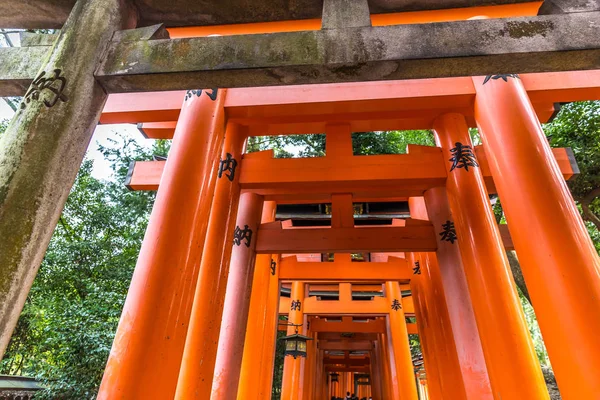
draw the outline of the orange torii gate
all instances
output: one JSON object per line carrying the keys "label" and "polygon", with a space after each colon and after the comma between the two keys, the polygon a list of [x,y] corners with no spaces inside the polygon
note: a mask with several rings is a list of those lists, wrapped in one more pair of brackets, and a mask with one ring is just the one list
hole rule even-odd
{"label": "orange torii gate", "polygon": [[[351,252],[406,252],[408,262],[391,259],[381,264],[381,272],[392,267],[395,282],[409,279],[415,313],[427,374],[427,389],[432,399],[451,392],[458,398],[492,398],[491,391],[541,400],[547,397],[502,247],[528,254],[522,261],[525,278],[534,282],[532,296],[544,335],[549,336],[548,349],[560,383],[569,390],[571,372],[561,374],[563,364],[578,369],[565,354],[563,339],[574,326],[557,322],[565,315],[578,316],[577,305],[545,297],[556,290],[585,290],[578,280],[547,281],[548,272],[535,267],[546,254],[554,254],[551,264],[557,272],[575,265],[581,274],[592,271],[598,260],[576,212],[553,212],[562,223],[559,247],[554,221],[546,228],[537,210],[575,209],[564,182],[578,172],[568,149],[550,149],[538,125],[554,113],[554,102],[598,98],[596,71],[583,72],[466,78],[287,88],[234,89],[187,95],[181,110],[171,98],[185,93],[161,94],[160,101],[144,95],[154,106],[148,111],[136,105],[137,95],[116,95],[110,99],[103,120],[107,122],[171,123],[195,105],[227,121],[221,161],[214,163],[217,194],[226,189],[225,201],[213,202],[208,240],[236,237],[227,292],[249,297],[252,292],[251,310],[239,308],[242,303],[232,300],[235,318],[224,329],[237,331],[220,350],[197,346],[181,336],[178,345],[155,336],[142,344],[185,349],[179,379],[165,382],[165,393],[177,390],[176,398],[189,398],[212,387],[212,398],[227,398],[235,392],[249,396],[243,369],[239,388],[231,383],[240,372],[212,382],[212,368],[198,365],[198,358],[210,353],[228,375],[235,359],[241,364],[246,315],[272,307],[268,315],[278,315],[271,303],[279,297],[279,275],[293,282],[290,303],[280,302],[281,313],[287,308],[290,322],[304,328],[310,315],[390,315],[388,302],[381,297],[353,307],[304,295],[304,281],[343,281],[346,270],[351,281],[368,282],[383,277],[338,255]],[[374,398],[396,398],[404,387],[414,391],[404,396],[416,396],[412,366],[409,353],[394,354],[406,347],[407,324],[394,323],[394,327],[404,326],[404,335],[391,333],[388,327],[372,344],[371,373],[383,382]],[[407,155],[353,156],[349,134],[355,130],[433,127],[440,147],[410,146]],[[269,152],[242,155],[241,140],[249,135],[299,133],[325,132],[328,139],[325,158],[275,160]],[[323,388],[326,376],[322,351],[309,344],[310,368],[301,360],[285,359],[284,396],[296,396],[301,387],[310,392],[305,398],[321,398],[311,387]],[[332,202],[331,227],[296,228],[285,222],[273,222],[273,203]],[[198,313],[202,304],[230,303],[217,277],[224,272],[214,269],[212,283],[216,290],[206,291],[209,278],[203,266],[188,338],[219,337],[207,330],[219,317],[213,309]],[[411,219],[394,221],[390,226],[354,227],[352,203],[356,201],[392,201],[409,200]],[[132,189],[157,189],[162,192],[171,161],[179,150],[176,132],[173,151],[166,162],[137,163],[131,168],[128,184]],[[301,267],[302,262],[275,254],[339,253],[330,268]],[[512,232],[494,222],[487,194],[499,192]],[[115,378],[124,367],[120,364],[132,349],[124,353],[113,352],[107,371]],[[481,129],[484,147],[472,147],[466,127],[478,124]],[[507,180],[507,171],[533,167],[534,159],[539,176],[533,181],[516,172]],[[247,332],[246,343],[256,343],[269,324],[263,323]],[[262,340],[261,370],[273,359],[263,351],[272,347],[272,333]],[[532,230],[550,246],[537,250],[528,245]],[[593,345],[586,333],[590,321],[584,318],[578,326],[581,341]],[[578,378],[574,393],[594,392],[593,379],[583,386]],[[233,224],[230,207],[241,193],[238,221]],[[187,166],[179,171],[181,190],[188,190]],[[523,142],[506,143],[495,136],[511,137],[516,129]],[[578,251],[557,254],[558,248],[570,241]],[[257,282],[258,271],[266,276],[257,287],[232,282]],[[166,373],[165,365],[155,365],[147,374]],[[210,234],[213,225],[229,227],[215,236]],[[274,278],[267,277],[272,262],[279,266]],[[503,336],[496,327],[507,326],[512,336]],[[269,386],[263,372],[259,373],[261,388]],[[525,200],[513,201],[514,186]],[[294,299],[302,303],[302,310],[291,310]],[[220,354],[230,354],[227,365],[219,361]],[[103,393],[110,393],[112,386],[103,382]],[[265,292],[261,301],[254,301],[255,293]],[[169,129],[162,128],[162,137],[170,137]],[[186,209],[181,202],[176,211],[180,214]],[[586,362],[589,367],[595,362],[591,354]],[[540,305],[535,298],[544,298],[547,303]],[[164,286],[155,294],[163,297]],[[496,296],[485,294],[492,287]],[[189,144],[180,150],[193,151]],[[349,347],[362,348],[358,341]],[[586,282],[596,282],[591,274]],[[461,205],[478,204],[472,209]]]}

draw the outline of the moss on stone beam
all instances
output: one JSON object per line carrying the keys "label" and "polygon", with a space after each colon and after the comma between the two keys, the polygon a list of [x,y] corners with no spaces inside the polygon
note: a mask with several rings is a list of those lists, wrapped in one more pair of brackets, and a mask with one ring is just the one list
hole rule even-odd
{"label": "moss on stone beam", "polygon": [[323,30],[317,31],[128,42],[113,42],[95,75],[98,80],[109,93],[172,90],[206,87],[240,87],[429,78],[496,74],[596,69],[600,68],[600,12],[593,12],[516,18],[463,21],[441,23]]}

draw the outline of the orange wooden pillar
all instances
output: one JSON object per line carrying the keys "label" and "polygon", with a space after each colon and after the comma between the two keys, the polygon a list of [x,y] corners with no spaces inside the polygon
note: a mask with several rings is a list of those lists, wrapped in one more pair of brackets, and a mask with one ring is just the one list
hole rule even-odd
{"label": "orange wooden pillar", "polygon": [[175,392],[185,341],[212,200],[217,171],[219,152],[222,146],[225,126],[223,104],[226,90],[220,90],[215,101],[205,93],[184,100],[169,156],[166,163],[148,227],[145,236],[98,395],[98,399],[172,398]]}
{"label": "orange wooden pillar", "polygon": [[[432,378],[436,379],[436,393],[438,397],[452,392],[453,399],[464,399],[466,395],[461,376],[460,367],[444,294],[444,290],[440,276],[436,255],[432,253],[419,253],[413,256],[413,271],[422,272],[414,274],[411,283],[411,289],[413,293],[415,302],[417,321],[424,351],[425,366],[431,373]],[[412,217],[427,219],[423,198],[409,198],[409,205]]]}
{"label": "orange wooden pillar", "polygon": [[394,399],[395,393],[393,384],[392,379],[393,379],[391,367],[391,361],[389,355],[388,348],[388,340],[387,333],[379,334],[380,339],[379,343],[380,347],[379,349],[381,353],[382,365],[384,380],[384,385],[383,394],[385,399]]}
{"label": "orange wooden pillar", "polygon": [[[425,370],[433,377],[434,387],[434,392],[437,398],[442,398],[441,384],[438,360],[433,351],[435,347],[431,329],[429,311],[426,306],[426,303],[420,287],[423,273],[423,266],[426,263],[421,258],[421,253],[409,253],[408,256],[414,272],[417,268],[420,273],[412,278],[410,284],[415,310],[415,316],[419,334],[419,338],[424,361]],[[413,210],[412,197],[409,202],[410,209]]]}
{"label": "orange wooden pillar", "polygon": [[[254,251],[257,233],[263,208],[263,197],[252,193],[243,193],[240,198],[240,202],[233,242],[230,273],[228,277],[223,316],[219,338],[216,362],[211,394],[211,400],[228,400],[235,399],[237,395],[244,345],[245,335],[248,319],[250,299],[256,258]],[[177,393],[182,400],[193,398],[186,392]]]}
{"label": "orange wooden pillar", "polygon": [[[281,399],[299,400],[300,383],[301,373],[301,358],[294,358],[290,356],[286,356],[284,360],[284,364],[282,384]],[[305,294],[304,282],[293,281],[291,291],[291,308],[288,317],[288,322],[297,325],[303,325],[304,316],[302,307],[304,302]],[[289,326],[287,330],[287,335],[293,335],[298,328],[298,333],[303,334],[303,326],[297,327]]]}
{"label": "orange wooden pillar", "polygon": [[219,168],[221,172],[218,176],[215,191],[200,270],[196,287],[190,321],[177,387],[176,398],[182,394],[196,393],[193,398],[208,398],[211,389],[219,335],[231,255],[230,239],[233,235],[240,193],[239,180],[239,166],[245,134],[239,125],[228,122]]}
{"label": "orange wooden pillar", "polygon": [[[267,334],[267,304],[269,293],[269,286],[271,274],[271,264],[272,258],[270,254],[258,254],[256,258],[249,309],[248,320],[245,336],[244,352],[242,360],[237,398],[241,400],[248,400],[259,399],[259,389],[260,376],[263,368],[262,364],[264,339]],[[261,223],[267,223],[275,221],[276,203],[272,201],[264,202]]]}
{"label": "orange wooden pillar", "polygon": [[394,351],[393,341],[389,321],[389,316],[386,319],[386,356],[388,364],[388,368],[390,373],[390,400],[401,400],[399,385],[398,372],[396,367],[396,363]]}
{"label": "orange wooden pillar", "polygon": [[[438,249],[436,253],[439,267],[439,274],[446,302],[451,330],[455,345],[459,369],[467,400],[489,400],[493,399],[491,388],[473,309],[471,298],[469,293],[464,269],[458,246],[438,235]],[[429,219],[435,227],[441,227],[447,221],[453,221],[449,206],[445,187],[438,187],[425,192],[424,199]]]}
{"label": "orange wooden pillar", "polygon": [[[303,388],[302,393],[302,400],[312,400],[313,396],[313,390],[315,382],[316,354],[315,340],[312,340],[307,343],[307,356],[304,362],[305,366],[304,367],[303,379],[302,384]],[[314,334],[308,330],[307,336],[315,338]]]}
{"label": "orange wooden pillar", "polygon": [[486,150],[492,175],[499,194],[526,282],[562,396],[566,399],[597,397],[600,392],[600,342],[597,337],[600,327],[600,261],[556,162],[525,90],[519,78],[509,76],[504,79],[491,78],[484,84],[484,77],[473,78],[476,90],[475,114]]}
{"label": "orange wooden pillar", "polygon": [[370,366],[371,381],[372,391],[373,397],[377,400],[382,398],[381,382],[382,382],[381,374],[380,363],[379,357],[377,349],[377,341],[374,342],[374,347],[370,354],[371,361]]}
{"label": "orange wooden pillar", "polygon": [[260,399],[270,399],[272,391],[273,375],[278,325],[280,292],[279,272],[280,256],[277,255],[272,258],[270,268],[270,273],[267,302],[266,313],[265,335],[264,335],[261,366],[259,396]]}
{"label": "orange wooden pillar", "polygon": [[389,317],[388,322],[393,351],[396,374],[396,378],[399,394],[399,398],[403,400],[417,400],[417,395],[412,360],[404,311],[402,307],[402,293],[398,282],[386,282],[385,286],[386,292],[386,296],[390,305]]}
{"label": "orange wooden pillar", "polygon": [[436,228],[441,238],[459,246],[475,315],[494,395],[498,398],[510,398],[545,399],[549,398],[541,371],[526,324],[500,236],[480,169],[473,152],[467,126],[464,117],[458,114],[446,114],[434,121],[434,130],[448,164],[447,194],[454,219]]}

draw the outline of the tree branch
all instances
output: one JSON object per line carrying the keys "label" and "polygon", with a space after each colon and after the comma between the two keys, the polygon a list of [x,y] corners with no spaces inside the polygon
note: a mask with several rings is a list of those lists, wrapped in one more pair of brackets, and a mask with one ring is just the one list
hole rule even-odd
{"label": "tree branch", "polygon": [[594,224],[599,231],[600,229],[600,218],[590,209],[590,205],[596,198],[600,196],[600,188],[596,188],[591,191],[583,198],[579,199],[584,217],[586,220]]}

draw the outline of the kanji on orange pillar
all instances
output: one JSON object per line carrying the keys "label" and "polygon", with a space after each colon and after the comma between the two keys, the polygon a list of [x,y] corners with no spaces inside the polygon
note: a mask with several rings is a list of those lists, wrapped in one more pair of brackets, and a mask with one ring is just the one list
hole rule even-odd
{"label": "kanji on orange pillar", "polygon": [[390,303],[389,321],[389,328],[393,351],[399,395],[401,400],[417,400],[417,394],[415,382],[413,374],[413,367],[404,312],[402,305],[402,295],[399,282],[386,282],[385,286],[387,299]]}
{"label": "kanji on orange pillar", "polygon": [[[449,241],[444,240],[438,235],[438,249],[436,253],[439,267],[439,275],[443,286],[452,333],[454,339],[459,366],[466,396],[470,400],[489,400],[493,399],[488,373],[475,318],[470,294],[468,288],[459,248]],[[436,226],[441,226],[447,221],[452,220],[445,187],[436,187],[425,192],[424,198],[429,220]]]}
{"label": "kanji on orange pillar", "polygon": [[265,336],[264,334],[260,376],[259,398],[268,398],[272,394],[273,372],[275,355],[279,310],[280,289],[279,276],[280,256],[275,254],[271,260],[267,302],[266,312]]}
{"label": "kanji on orange pillar", "polygon": [[448,220],[436,228],[441,239],[459,246],[479,332],[494,395],[506,399],[549,399],[548,394],[537,357],[531,340],[499,232],[477,160],[474,155],[468,130],[464,117],[459,114],[445,114],[434,121],[434,130],[448,164],[447,193],[454,221]]}
{"label": "kanji on orange pillar", "polygon": [[164,170],[161,182],[116,334],[97,399],[121,399],[172,398],[175,392],[193,300],[193,296],[203,249],[217,172],[219,152],[222,146],[225,126],[223,104],[226,90],[219,90],[210,96],[206,93],[196,96],[186,96],[176,128],[173,143]]}
{"label": "kanji on orange pillar", "polygon": [[500,197],[525,280],[539,323],[561,394],[566,399],[597,398],[600,392],[600,342],[597,335],[600,330],[600,260],[567,186],[562,176],[522,83],[517,75],[495,75],[484,78],[473,78],[476,91],[475,115],[490,163],[491,172]]}
{"label": "kanji on orange pillar", "polygon": [[218,171],[213,204],[210,216],[205,245],[195,292],[189,327],[177,387],[177,393],[195,393],[196,398],[208,398],[211,389],[226,288],[231,256],[231,246],[230,241],[234,231],[240,193],[239,180],[239,166],[245,134],[239,124],[227,123],[226,135]]}
{"label": "kanji on orange pillar", "polygon": [[[258,254],[256,258],[249,309],[248,320],[245,336],[245,341],[237,396],[238,400],[246,400],[259,399],[258,381],[260,383],[260,375],[263,368],[262,363],[263,341],[266,334],[267,317],[266,313],[272,264],[272,258],[270,254]],[[261,219],[261,223],[267,223],[275,221],[276,203],[268,200],[264,205]]]}
{"label": "kanji on orange pillar", "polygon": [[[301,367],[301,358],[294,358],[290,356],[285,356],[284,363],[281,394],[281,399],[299,400],[298,396],[300,389]],[[288,315],[288,322],[297,326],[288,326],[287,335],[291,335],[297,332],[303,334],[304,313],[302,308],[305,296],[305,282],[293,281],[291,291],[291,308]]]}
{"label": "kanji on orange pillar", "polygon": [[[256,238],[263,208],[263,197],[249,192],[241,195],[240,202],[233,239],[233,245],[230,271],[227,284],[222,323],[219,337],[218,350],[211,393],[211,400],[231,400],[236,398],[238,388],[248,317],[253,275],[254,275]],[[193,399],[194,391],[178,393],[182,400]]]}
{"label": "kanji on orange pillar", "polygon": [[[410,282],[410,286],[414,304],[416,321],[418,327],[419,337],[425,368],[432,381],[433,391],[437,397],[442,397],[441,369],[439,365],[439,354],[435,353],[436,344],[433,329],[431,322],[430,310],[427,306],[427,302],[423,292],[424,290],[422,281],[428,276],[427,265],[425,261],[425,257],[420,253],[408,253],[408,258],[412,264],[414,275]],[[412,214],[415,211],[414,198],[409,198],[409,206]],[[426,212],[424,202],[421,202],[423,212]]]}

